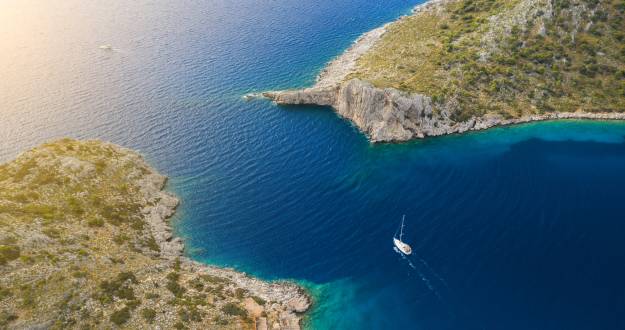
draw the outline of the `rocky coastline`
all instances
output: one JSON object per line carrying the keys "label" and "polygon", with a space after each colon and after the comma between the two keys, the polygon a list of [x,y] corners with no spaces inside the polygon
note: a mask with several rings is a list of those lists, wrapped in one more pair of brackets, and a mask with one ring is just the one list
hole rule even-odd
{"label": "rocky coastline", "polygon": [[482,130],[498,126],[505,126],[537,121],[572,119],[605,120],[625,120],[625,113],[556,112],[524,116],[517,118],[507,118],[494,114],[488,114],[482,117],[475,117],[463,122],[456,122],[451,119],[450,114],[436,111],[432,104],[431,98],[424,95],[406,93],[392,88],[381,89],[373,86],[369,83],[358,79],[353,79],[334,88],[312,88],[301,90],[270,92],[266,92],[262,95],[280,105],[308,105],[331,106],[338,115],[352,122],[372,143],[389,142],[402,142],[416,139]]}
{"label": "rocky coastline", "polygon": [[[181,268],[195,274],[228,279],[232,282],[232,290],[241,289],[246,290],[249,294],[274,303],[262,307],[250,298],[244,300],[244,305],[248,312],[256,318],[255,329],[278,329],[293,330],[300,329],[301,319],[304,313],[310,308],[312,301],[308,293],[302,288],[288,281],[272,282],[262,281],[237,270],[207,265],[194,261],[184,256],[184,241],[179,237],[174,237],[169,220],[174,214],[180,202],[178,198],[164,190],[168,178],[153,171],[142,179],[139,184],[148,206],[142,210],[156,242],[160,247],[160,254],[162,258],[172,261],[179,261]],[[269,318],[261,315],[270,315],[274,322],[270,324]]]}
{"label": "rocky coastline", "polygon": [[[376,46],[377,42],[382,38],[390,26],[407,18],[403,16],[397,20],[364,34],[344,53],[330,62],[320,73],[314,86],[307,89],[264,92],[258,95],[273,101],[279,105],[315,105],[332,107],[338,115],[353,123],[372,143],[385,142],[399,142],[428,137],[482,130],[497,126],[501,126],[538,121],[568,119],[625,120],[625,114],[618,112],[556,111],[522,115],[514,118],[495,113],[488,113],[482,116],[473,116],[467,120],[457,121],[453,119],[453,111],[447,110],[454,107],[440,107],[427,95],[406,92],[393,88],[379,88],[366,81],[350,77],[356,68],[358,59]],[[412,11],[412,15],[438,11],[451,2],[450,0],[434,0],[415,7]]]}
{"label": "rocky coastline", "polygon": [[164,190],[167,178],[156,171],[136,152],[113,144],[94,140],[86,141],[64,139],[45,144],[23,153],[14,160],[0,165],[0,291],[0,328],[46,329],[50,328],[151,329],[300,329],[300,322],[313,301],[306,290],[288,281],[264,281],[234,270],[201,264],[184,256],[183,240],[174,236],[169,222],[180,202],[174,195]]}

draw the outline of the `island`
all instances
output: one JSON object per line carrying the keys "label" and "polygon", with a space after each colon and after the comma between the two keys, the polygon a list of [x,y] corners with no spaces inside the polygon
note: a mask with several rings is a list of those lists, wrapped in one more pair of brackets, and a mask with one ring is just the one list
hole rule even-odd
{"label": "island", "polygon": [[279,104],[307,104],[333,107],[339,115],[349,120],[373,142],[402,141],[532,121],[558,119],[625,119],[625,3],[621,0],[432,0],[415,8],[411,14],[363,35],[343,54],[331,62],[322,71],[313,87],[300,90],[272,91],[261,94]]}
{"label": "island", "polygon": [[105,142],[64,139],[42,145],[20,155],[13,161],[0,165],[0,328],[59,329],[73,328],[198,329],[299,329],[301,318],[311,304],[311,298],[304,289],[290,282],[266,282],[236,271],[197,263],[183,256],[182,239],[173,236],[168,220],[180,202],[175,196],[163,190],[167,178],[158,173],[136,152]]}

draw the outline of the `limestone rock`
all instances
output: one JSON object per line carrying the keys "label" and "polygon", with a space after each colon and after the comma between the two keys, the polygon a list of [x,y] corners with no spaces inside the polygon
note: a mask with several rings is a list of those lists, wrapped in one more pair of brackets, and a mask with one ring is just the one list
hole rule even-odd
{"label": "limestone rock", "polygon": [[334,88],[325,89],[311,88],[309,89],[289,91],[267,92],[263,93],[262,95],[274,101],[279,104],[306,105],[313,105],[330,106],[334,104],[335,102],[336,93]]}
{"label": "limestone rock", "polygon": [[509,125],[534,121],[561,119],[588,119],[611,120],[625,120],[625,113],[597,113],[575,112],[549,113],[525,116],[519,118],[507,119],[495,114],[488,114],[482,117],[469,119],[463,122],[454,122],[445,111],[435,112],[433,106],[431,98],[420,94],[410,94],[391,88],[377,88],[367,82],[355,78],[344,83],[340,87],[333,90],[312,88],[296,91],[269,92],[262,94],[280,104],[304,104],[326,106],[332,106],[339,115],[350,121],[373,142],[396,142],[431,136],[437,136],[490,128],[496,126]]}
{"label": "limestone rock", "polygon": [[256,318],[260,317],[263,311],[263,308],[251,298],[248,298],[244,299],[243,304],[249,315],[250,315],[255,318]]}

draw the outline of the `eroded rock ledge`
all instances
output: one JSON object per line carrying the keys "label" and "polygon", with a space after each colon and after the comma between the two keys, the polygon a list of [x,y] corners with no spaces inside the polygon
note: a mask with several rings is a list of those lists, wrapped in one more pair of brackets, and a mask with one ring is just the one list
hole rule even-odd
{"label": "eroded rock ledge", "polygon": [[373,142],[398,142],[430,136],[437,136],[486,129],[496,126],[502,126],[529,122],[562,119],[588,119],[611,120],[625,120],[625,113],[594,113],[578,112],[548,113],[507,119],[495,114],[491,114],[461,122],[454,122],[448,113],[435,110],[430,97],[418,94],[410,94],[391,88],[377,88],[367,82],[356,79],[352,79],[334,88],[319,88],[315,87],[301,90],[265,92],[261,95],[281,105],[308,105],[331,106],[342,117],[350,121]]}
{"label": "eroded rock ledge", "polygon": [[[261,93],[279,104],[301,104],[331,106],[341,116],[350,121],[373,142],[405,141],[412,139],[485,129],[496,126],[544,120],[575,119],[625,120],[624,106],[625,48],[610,38],[623,30],[623,13],[609,3],[592,3],[576,0],[561,6],[548,0],[481,1],[457,0],[431,0],[414,8],[413,13],[364,34],[341,55],[329,62],[319,75],[313,87],[300,90]],[[436,103],[429,96],[436,95]]]}

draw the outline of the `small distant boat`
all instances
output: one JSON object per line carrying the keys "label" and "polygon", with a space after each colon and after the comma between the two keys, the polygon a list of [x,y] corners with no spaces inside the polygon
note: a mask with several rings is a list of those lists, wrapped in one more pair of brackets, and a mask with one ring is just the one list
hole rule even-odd
{"label": "small distant boat", "polygon": [[393,242],[396,248],[402,253],[406,255],[410,255],[412,253],[412,249],[409,245],[402,241],[403,234],[403,230],[405,218],[405,214],[402,219],[401,227],[400,232],[399,238],[398,238],[394,236],[393,238]]}
{"label": "small distant boat", "polygon": [[114,48],[110,45],[108,44],[104,44],[106,45],[102,45],[98,47],[103,50],[112,51],[113,49]]}

